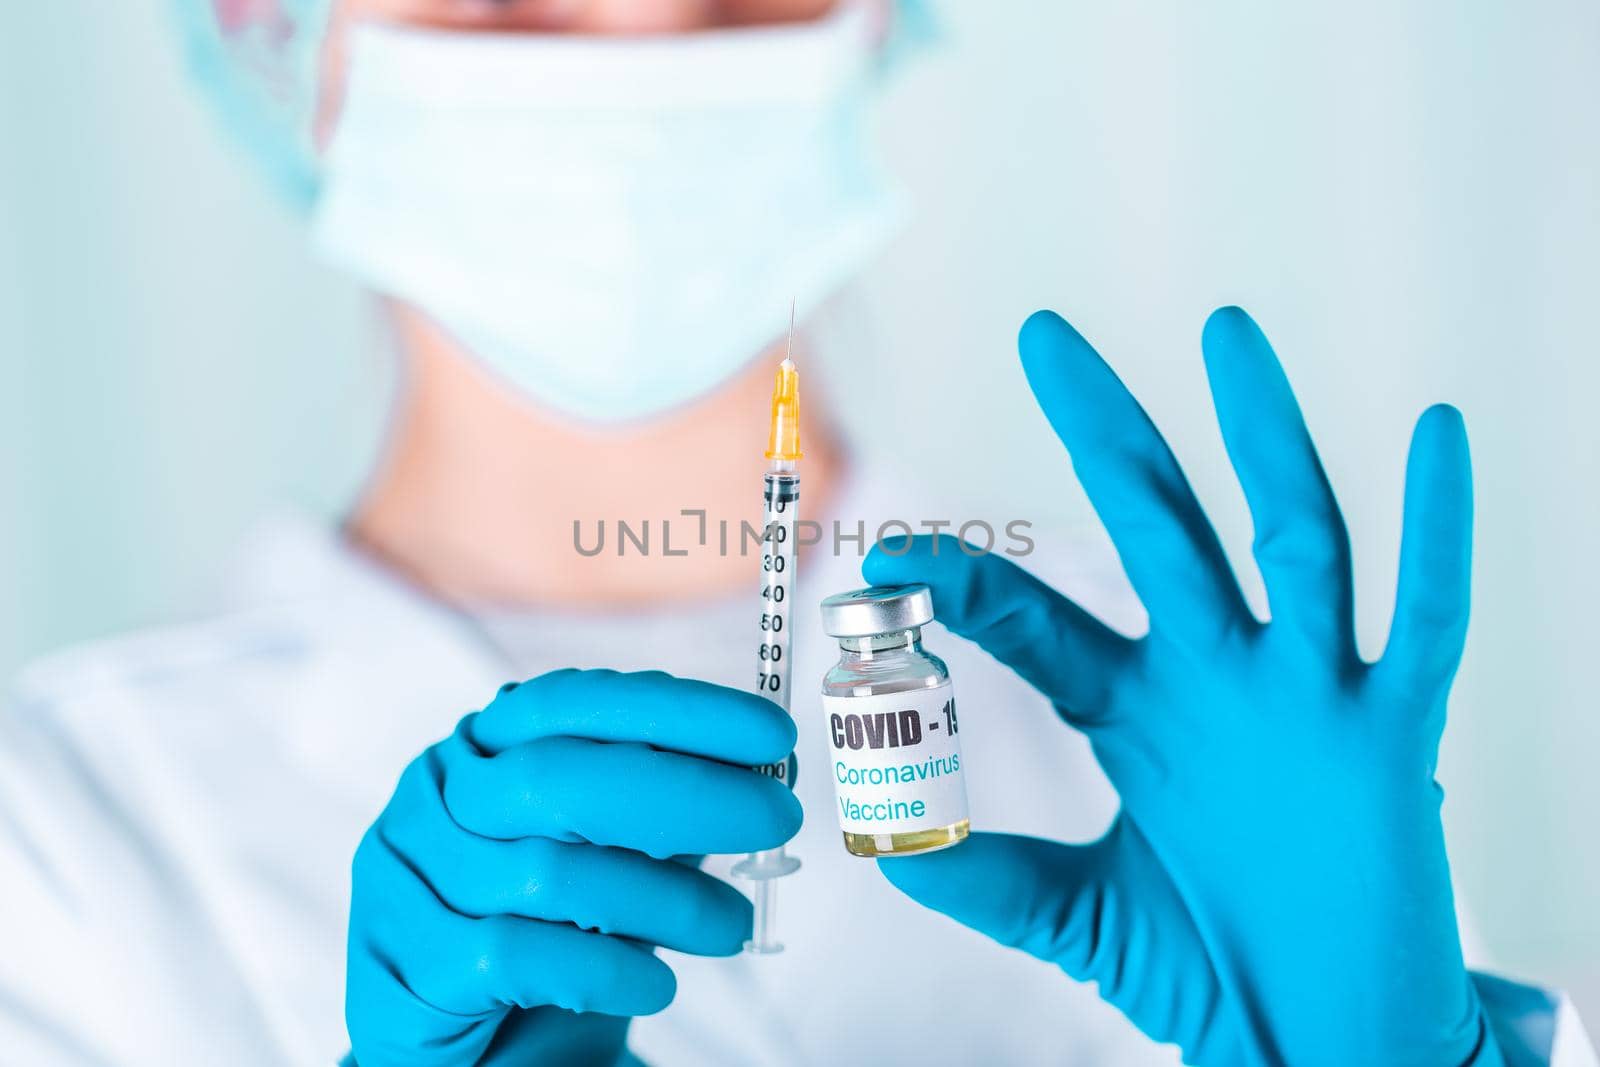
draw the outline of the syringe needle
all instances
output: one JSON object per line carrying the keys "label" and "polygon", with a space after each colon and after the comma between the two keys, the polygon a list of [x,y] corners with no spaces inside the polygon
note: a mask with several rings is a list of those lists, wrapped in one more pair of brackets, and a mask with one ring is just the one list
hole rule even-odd
{"label": "syringe needle", "polygon": [[[764,456],[774,462],[774,469],[792,471],[794,462],[802,458],[799,430],[800,409],[799,394],[799,374],[791,357],[787,354],[777,370],[772,401],[768,446]],[[792,325],[789,343],[792,343]]]}
{"label": "syringe needle", "polygon": [[791,297],[791,314],[787,338],[785,356],[783,362],[792,366],[792,357],[791,359],[795,322],[795,308],[796,310],[795,298]]}

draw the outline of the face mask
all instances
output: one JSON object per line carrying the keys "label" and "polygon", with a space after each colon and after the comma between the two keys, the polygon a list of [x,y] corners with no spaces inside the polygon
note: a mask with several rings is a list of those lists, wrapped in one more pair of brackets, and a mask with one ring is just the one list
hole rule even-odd
{"label": "face mask", "polygon": [[847,0],[834,15],[804,26],[702,32],[677,38],[617,39],[452,33],[363,24],[353,31],[346,99],[329,156],[314,227],[323,252],[377,289],[421,308],[503,380],[551,407],[584,419],[610,421],[647,417],[688,401],[724,382],[786,327],[791,301],[813,309],[877,250],[897,220],[895,203],[864,155],[859,125],[872,56],[867,11]]}

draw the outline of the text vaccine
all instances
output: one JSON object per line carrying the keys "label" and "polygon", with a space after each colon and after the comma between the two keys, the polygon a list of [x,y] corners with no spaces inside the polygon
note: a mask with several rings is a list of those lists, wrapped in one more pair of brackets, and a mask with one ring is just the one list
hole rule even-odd
{"label": "text vaccine", "polygon": [[838,817],[847,851],[862,857],[908,855],[949,847],[968,837],[969,816],[961,757],[955,696],[945,663],[922,648],[921,627],[934,619],[931,591],[924,584],[863,589],[827,597],[821,605],[824,631],[840,641],[841,657],[823,680],[822,701]]}

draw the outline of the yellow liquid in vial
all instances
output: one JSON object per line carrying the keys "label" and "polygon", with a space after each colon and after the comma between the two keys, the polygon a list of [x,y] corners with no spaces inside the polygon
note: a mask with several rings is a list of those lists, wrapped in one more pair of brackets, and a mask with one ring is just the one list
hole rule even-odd
{"label": "yellow liquid in vial", "polygon": [[845,848],[852,854],[861,857],[903,856],[930,852],[950,847],[963,841],[969,835],[969,820],[965,819],[947,826],[925,830],[878,835],[843,832]]}

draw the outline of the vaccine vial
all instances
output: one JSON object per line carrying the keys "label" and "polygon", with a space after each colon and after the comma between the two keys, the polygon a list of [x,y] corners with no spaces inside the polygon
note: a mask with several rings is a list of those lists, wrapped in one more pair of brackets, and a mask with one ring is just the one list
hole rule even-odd
{"label": "vaccine vial", "polygon": [[945,663],[922,647],[921,627],[934,619],[931,591],[924,584],[863,589],[829,596],[822,603],[823,630],[840,641],[840,660],[823,678],[822,701],[839,820],[846,850],[861,857],[901,856],[947,848],[967,838],[969,815],[961,761],[955,697]]}

